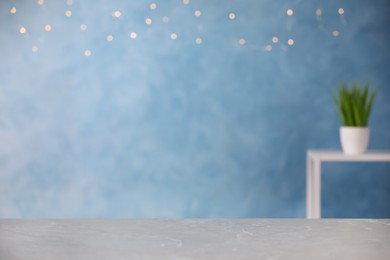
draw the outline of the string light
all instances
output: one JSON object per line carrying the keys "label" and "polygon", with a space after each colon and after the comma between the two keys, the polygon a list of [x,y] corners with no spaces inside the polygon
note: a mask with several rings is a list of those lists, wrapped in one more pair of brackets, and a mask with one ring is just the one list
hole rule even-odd
{"label": "string light", "polygon": [[164,23],[168,23],[169,21],[169,17],[168,16],[164,16],[163,18],[162,16],[162,20]]}
{"label": "string light", "polygon": [[137,37],[137,33],[135,32],[131,32],[129,35],[130,38],[132,39],[136,39]]}
{"label": "string light", "polygon": [[52,29],[51,25],[47,24],[48,25],[45,25],[44,29],[45,27],[45,31],[49,32],[49,31],[53,30]]}
{"label": "string light", "polygon": [[150,9],[153,10],[155,10],[157,8],[157,4],[155,3],[151,3],[150,5]]}
{"label": "string light", "polygon": [[195,39],[195,43],[199,45],[200,43],[201,45],[203,41],[202,38],[198,37]]}
{"label": "string light", "polygon": [[84,55],[87,57],[91,56],[92,54],[91,50],[88,50],[88,49],[84,51]]}
{"label": "string light", "polygon": [[19,31],[22,35],[23,34],[27,32],[27,29],[26,28],[22,26],[23,27],[20,27]]}
{"label": "string light", "polygon": [[[272,39],[272,43],[264,46],[263,45],[262,49],[268,51],[272,51],[273,47],[272,44],[279,43],[279,38],[275,36]],[[115,9],[112,13],[113,18],[120,18],[122,15],[121,11]],[[231,20],[235,20],[237,18],[235,12],[229,12],[227,17]],[[52,25],[46,24],[43,29],[47,32],[53,31]],[[151,10],[157,10],[157,3],[153,2],[148,5]],[[238,43],[243,46],[247,44],[246,38],[239,38]],[[195,44],[202,44],[204,40],[200,37],[195,37]],[[341,33],[337,30],[333,30],[331,34],[334,37],[339,37]],[[128,36],[132,39],[136,39],[138,36],[136,32],[131,32]],[[288,8],[286,12],[288,16],[294,15],[294,9]],[[198,9],[194,11],[194,16],[198,17],[202,16],[202,12]],[[341,6],[338,10],[338,15],[345,15],[345,10]],[[296,42],[291,38],[286,41],[289,46],[293,46]],[[12,7],[8,10],[11,14],[15,14],[17,11],[17,7]],[[322,16],[322,8],[317,8],[315,12],[317,16]],[[71,10],[66,10],[64,14],[68,17],[74,16]],[[173,40],[176,40],[178,37],[177,33],[171,33],[169,37]],[[27,33],[27,29],[22,26],[19,28],[19,32],[23,34]],[[106,38],[107,42],[112,42],[115,38],[111,35],[107,35]],[[169,22],[169,16],[162,16],[162,22],[167,23]],[[84,31],[88,29],[86,24],[80,24],[80,30]],[[152,18],[146,18],[144,22],[148,25],[152,24]],[[91,56],[92,54],[91,50],[85,50],[84,53],[85,56]],[[68,6],[73,5],[74,1],[72,0],[66,0],[66,3]],[[37,0],[37,3],[41,6],[45,4],[45,0]],[[182,0],[183,5],[190,5],[190,0]],[[37,45],[32,46],[32,51],[36,52],[39,50]]]}

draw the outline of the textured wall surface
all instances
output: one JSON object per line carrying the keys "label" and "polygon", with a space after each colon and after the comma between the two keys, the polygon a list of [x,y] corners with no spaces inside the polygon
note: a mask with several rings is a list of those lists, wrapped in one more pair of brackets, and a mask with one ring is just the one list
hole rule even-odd
{"label": "textured wall surface", "polygon": [[[339,149],[338,130],[340,123],[329,93],[342,81],[370,81],[380,88],[370,123],[372,134],[370,149],[390,149],[390,2],[385,0],[327,1],[221,0],[155,1],[157,8],[148,1],[80,1],[47,1],[0,1],[0,217],[305,217],[305,154],[307,149]],[[323,189],[323,213],[325,217],[390,217],[390,167],[389,163],[367,164],[338,164],[324,164]],[[286,15],[291,7],[293,15]]]}

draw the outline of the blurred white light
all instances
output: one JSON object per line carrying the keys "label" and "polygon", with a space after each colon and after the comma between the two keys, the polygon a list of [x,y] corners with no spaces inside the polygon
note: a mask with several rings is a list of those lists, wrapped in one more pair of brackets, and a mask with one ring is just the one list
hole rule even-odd
{"label": "blurred white light", "polygon": [[195,39],[195,43],[197,44],[201,44],[202,42],[202,38],[198,37]]}
{"label": "blurred white light", "polygon": [[240,46],[241,45],[245,45],[246,44],[246,40],[244,38],[240,38],[239,41]]}
{"label": "blurred white light", "polygon": [[92,55],[92,52],[89,50],[85,50],[84,53],[85,56],[88,57]]}
{"label": "blurred white light", "polygon": [[278,43],[279,41],[278,37],[273,37],[272,40],[273,43]]}
{"label": "blurred white light", "polygon": [[106,38],[106,39],[108,42],[112,42],[113,40],[113,36],[112,35],[108,35]]}
{"label": "blurred white light", "polygon": [[332,34],[334,37],[338,37],[340,34],[340,32],[336,30],[335,29],[332,33]]}
{"label": "blurred white light", "polygon": [[201,11],[200,10],[196,10],[194,13],[194,14],[196,17],[200,17],[201,15]]}
{"label": "blurred white light", "polygon": [[39,50],[38,46],[34,45],[33,47],[32,45],[32,52],[37,52]]}
{"label": "blurred white light", "polygon": [[137,33],[135,32],[131,32],[129,35],[130,38],[135,39],[137,38]]}
{"label": "blurred white light", "polygon": [[150,18],[146,18],[145,21],[145,22],[147,25],[151,25],[152,24],[152,20]]}
{"label": "blurred white light", "polygon": [[44,5],[44,0],[39,0],[37,1],[39,5]]}
{"label": "blurred white light", "polygon": [[117,11],[113,11],[112,14],[113,17],[117,18],[121,17],[122,14],[121,13],[119,10],[115,10]]}
{"label": "blurred white light", "polygon": [[288,43],[288,45],[292,46],[294,44],[294,40],[293,39],[289,39],[287,43]]}
{"label": "blurred white light", "polygon": [[85,30],[87,29],[87,25],[85,24],[81,24],[80,27],[80,29],[84,31]]}
{"label": "blurred white light", "polygon": [[177,34],[175,33],[173,33],[170,35],[171,39],[176,40],[177,38]]}
{"label": "blurred white light", "polygon": [[190,0],[183,0],[183,4],[188,5],[190,2]]}
{"label": "blurred white light", "polygon": [[344,9],[343,8],[339,8],[338,11],[339,14],[342,15],[345,13]]}
{"label": "blurred white light", "polygon": [[322,15],[322,11],[319,7],[317,10],[316,8],[316,14],[317,16],[321,16]]}
{"label": "blurred white light", "polygon": [[51,25],[47,24],[46,26],[45,24],[45,31],[49,32],[49,31],[53,30],[52,29]]}
{"label": "blurred white light", "polygon": [[12,7],[10,10],[10,13],[15,14],[17,11],[16,7]]}
{"label": "blurred white light", "polygon": [[23,34],[27,32],[26,28],[22,26],[23,27],[20,27],[19,31],[22,35]]}
{"label": "blurred white light", "polygon": [[287,11],[287,15],[290,16],[294,15],[293,14],[293,10],[292,9],[288,9]]}
{"label": "blurred white light", "polygon": [[66,16],[68,17],[72,16],[72,12],[69,10],[68,9],[65,13]]}
{"label": "blurred white light", "polygon": [[155,3],[151,3],[150,5],[150,9],[155,10],[157,8],[157,4]]}
{"label": "blurred white light", "polygon": [[229,18],[230,20],[234,20],[236,17],[235,13],[231,12],[230,14],[229,12]]}

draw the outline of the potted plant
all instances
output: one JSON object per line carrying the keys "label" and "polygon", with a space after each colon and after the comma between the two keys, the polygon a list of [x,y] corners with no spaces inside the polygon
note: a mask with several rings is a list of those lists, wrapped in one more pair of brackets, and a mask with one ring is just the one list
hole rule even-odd
{"label": "potted plant", "polygon": [[368,127],[368,123],[373,103],[377,92],[372,90],[368,81],[363,88],[358,82],[349,87],[347,83],[343,83],[339,86],[338,93],[333,95],[334,101],[337,107],[342,123],[342,127],[340,127],[340,139],[342,148],[345,154],[360,154],[365,152],[368,146],[370,135],[370,130]]}

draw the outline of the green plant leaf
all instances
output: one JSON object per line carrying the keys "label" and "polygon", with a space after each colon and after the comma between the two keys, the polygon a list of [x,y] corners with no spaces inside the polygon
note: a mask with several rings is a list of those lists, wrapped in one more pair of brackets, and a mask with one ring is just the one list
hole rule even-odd
{"label": "green plant leaf", "polygon": [[354,126],[362,126],[362,119],[359,109],[360,109],[357,103],[353,103],[352,101],[351,105],[352,104],[354,120]]}
{"label": "green plant leaf", "polygon": [[376,92],[373,92],[370,96],[367,107],[365,112],[366,124],[367,125],[368,125],[368,121],[371,113],[372,106],[376,96]]}
{"label": "green plant leaf", "polygon": [[367,126],[371,111],[376,95],[376,91],[370,91],[370,82],[367,82],[362,88],[359,83],[355,82],[350,88],[347,83],[341,83],[339,86],[338,93],[332,93],[332,97],[335,104],[339,113],[340,118],[344,126],[357,126],[362,127]]}

